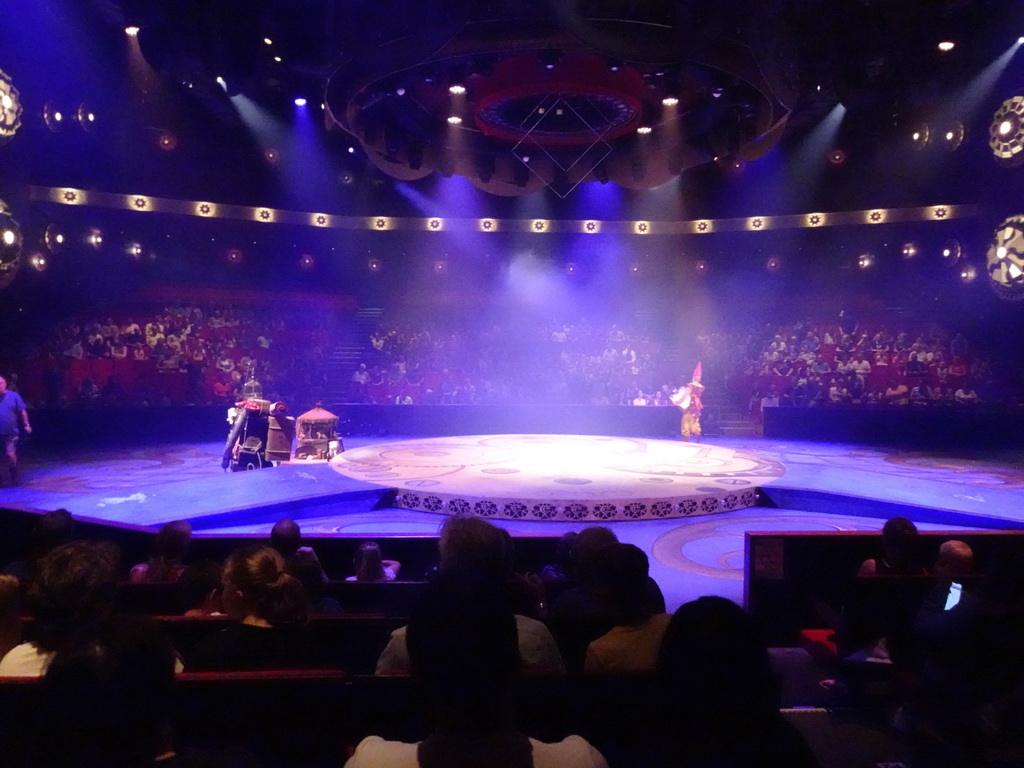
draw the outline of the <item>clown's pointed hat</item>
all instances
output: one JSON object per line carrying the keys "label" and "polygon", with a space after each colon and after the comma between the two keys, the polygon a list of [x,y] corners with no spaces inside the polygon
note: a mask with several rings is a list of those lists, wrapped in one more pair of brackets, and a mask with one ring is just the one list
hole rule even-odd
{"label": "clown's pointed hat", "polygon": [[695,367],[691,380],[697,382],[701,382],[702,370],[701,362],[698,362]]}

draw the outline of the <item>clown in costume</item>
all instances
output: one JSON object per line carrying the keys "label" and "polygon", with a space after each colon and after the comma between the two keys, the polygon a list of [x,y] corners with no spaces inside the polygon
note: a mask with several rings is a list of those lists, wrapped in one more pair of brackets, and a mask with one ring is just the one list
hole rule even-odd
{"label": "clown in costume", "polygon": [[701,397],[705,387],[700,383],[701,375],[701,363],[698,362],[694,370],[691,382],[673,393],[670,400],[682,410],[681,433],[684,441],[688,442],[691,436],[696,438],[701,436],[700,418],[703,407]]}

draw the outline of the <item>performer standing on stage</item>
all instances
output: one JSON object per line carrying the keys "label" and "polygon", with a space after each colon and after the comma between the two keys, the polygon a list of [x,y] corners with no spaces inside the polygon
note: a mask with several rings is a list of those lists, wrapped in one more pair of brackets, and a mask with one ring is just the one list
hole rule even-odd
{"label": "performer standing on stage", "polygon": [[5,450],[5,462],[10,469],[10,484],[15,486],[19,484],[16,449],[19,438],[19,419],[22,424],[22,431],[26,436],[32,432],[29,421],[26,404],[18,393],[7,389],[7,381],[0,376],[0,446]]}
{"label": "performer standing on stage", "polygon": [[689,442],[691,436],[697,438],[701,436],[700,418],[703,408],[701,397],[705,387],[700,383],[701,375],[701,365],[699,361],[694,370],[691,382],[685,386],[675,391],[671,397],[672,403],[682,409],[681,432],[684,442]]}

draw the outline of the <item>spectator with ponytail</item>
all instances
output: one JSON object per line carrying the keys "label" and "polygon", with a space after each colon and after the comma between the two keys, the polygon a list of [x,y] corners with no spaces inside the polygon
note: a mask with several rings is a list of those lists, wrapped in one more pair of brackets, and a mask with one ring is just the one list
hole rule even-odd
{"label": "spectator with ponytail", "polygon": [[226,562],[223,581],[223,602],[226,612],[239,622],[201,641],[186,662],[188,671],[207,670],[246,670],[323,667],[325,654],[309,633],[307,596],[300,581],[286,572],[284,558],[272,548],[258,545],[248,545],[234,552]]}

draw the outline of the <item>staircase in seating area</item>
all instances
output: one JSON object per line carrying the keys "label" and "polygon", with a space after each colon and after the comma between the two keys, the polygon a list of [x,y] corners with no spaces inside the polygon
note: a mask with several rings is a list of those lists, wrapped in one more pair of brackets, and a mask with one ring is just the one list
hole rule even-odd
{"label": "staircase in seating area", "polygon": [[706,388],[702,401],[707,415],[710,411],[714,414],[713,419],[705,419],[703,423],[717,435],[725,437],[752,437],[759,434],[757,426],[748,413],[746,406],[734,403],[727,393],[724,380],[713,374],[709,376],[706,373],[702,380]]}
{"label": "staircase in seating area", "polygon": [[365,350],[369,343],[370,336],[378,323],[383,312],[382,308],[361,308],[355,313],[354,322],[346,323],[338,329],[338,336],[332,349],[324,361],[324,368],[327,379],[325,390],[325,405],[346,402],[348,398],[350,381],[360,362],[365,362],[364,358]]}

